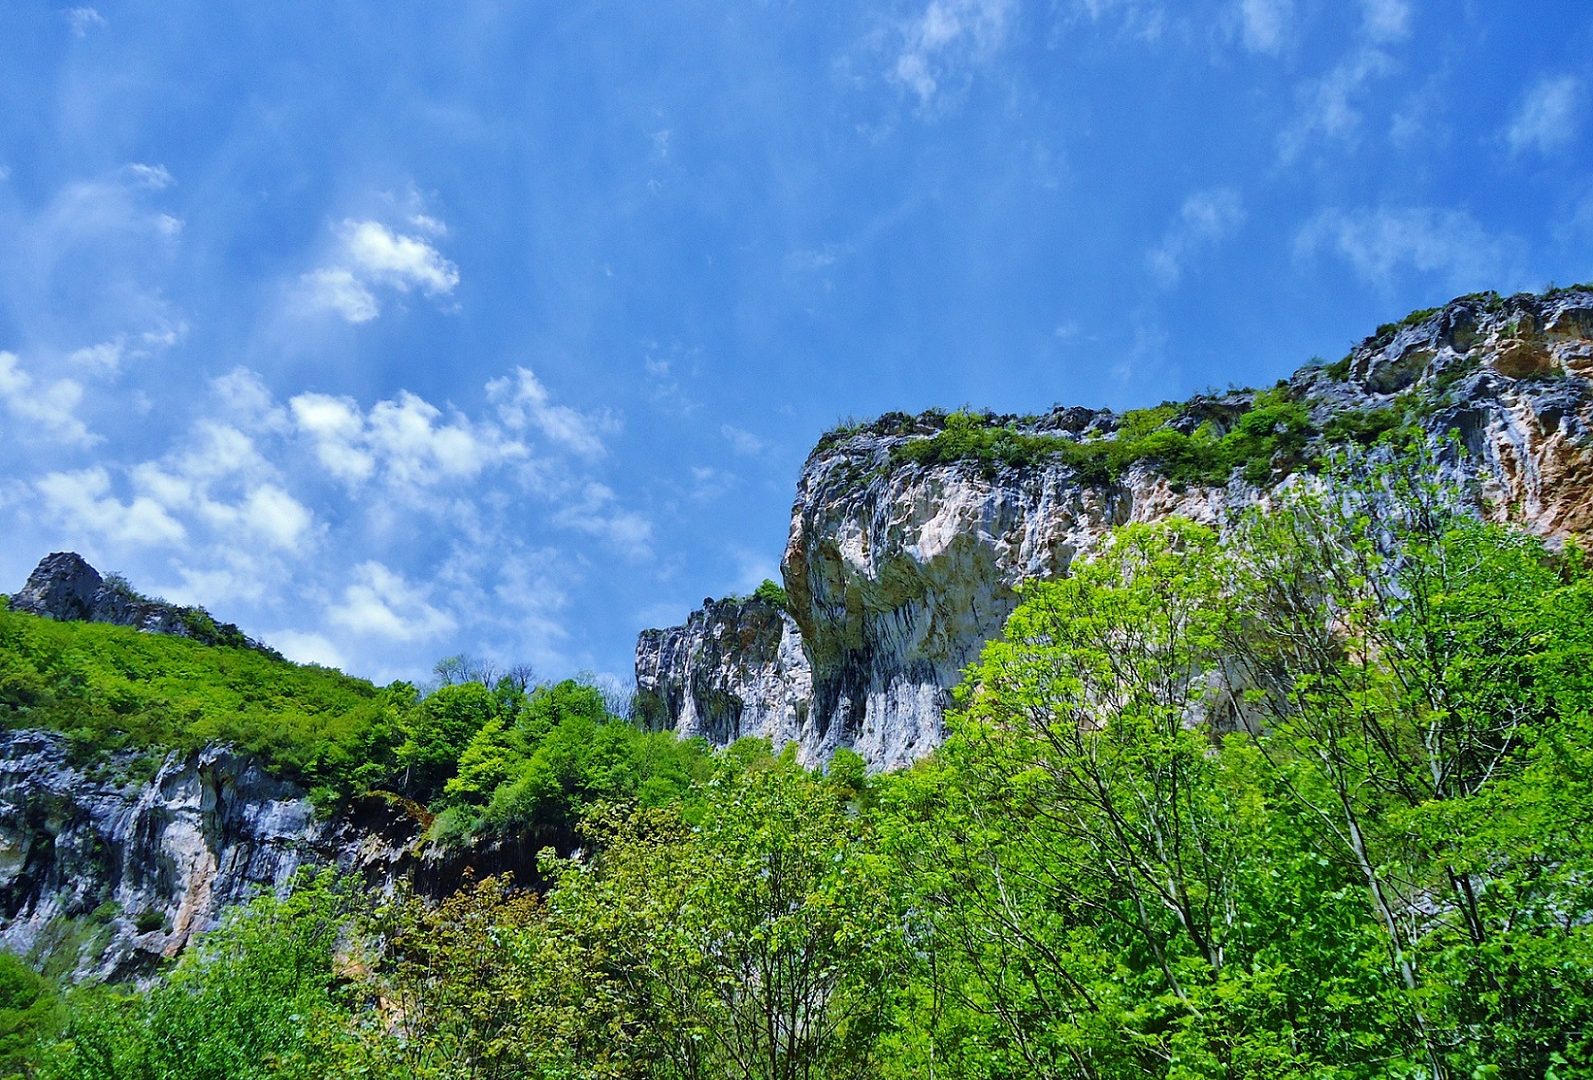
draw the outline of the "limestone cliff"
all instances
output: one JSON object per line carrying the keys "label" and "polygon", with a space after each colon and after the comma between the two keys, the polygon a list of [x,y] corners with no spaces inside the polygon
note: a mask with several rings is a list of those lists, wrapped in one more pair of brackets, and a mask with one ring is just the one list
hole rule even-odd
{"label": "limestone cliff", "polygon": [[410,868],[419,824],[399,803],[372,798],[334,816],[317,815],[303,788],[268,775],[255,760],[224,747],[210,747],[197,754],[169,754],[148,780],[116,775],[138,763],[129,756],[93,773],[73,764],[63,735],[24,730],[0,732],[0,946],[54,965],[76,979],[127,979],[150,973],[161,959],[177,955],[191,935],[211,927],[227,906],[246,901],[263,888],[282,887],[303,866],[334,866],[364,875],[377,887],[386,888]]}
{"label": "limestone cliff", "polygon": [[769,601],[753,599],[707,600],[680,628],[645,631],[639,637],[636,654],[637,690],[634,705],[636,718],[651,728],[672,728],[684,737],[700,736],[723,746],[743,736],[765,737],[780,745],[794,741],[804,747],[821,748],[825,740],[810,724],[811,683],[795,621],[784,610]]}
{"label": "limestone cliff", "polygon": [[[938,745],[950,689],[1015,606],[1015,585],[1028,578],[1058,576],[1116,525],[1180,515],[1217,523],[1228,509],[1253,502],[1337,441],[1362,440],[1394,421],[1417,423],[1435,439],[1457,430],[1466,455],[1449,454],[1449,468],[1479,479],[1486,511],[1554,539],[1589,530],[1593,518],[1593,292],[1580,288],[1536,296],[1474,295],[1382,328],[1337,364],[1304,368],[1269,392],[1267,400],[1297,403],[1309,418],[1301,447],[1232,471],[1220,483],[1175,481],[1166,461],[1148,452],[1113,476],[1082,469],[1068,447],[1090,449],[1122,437],[1129,416],[1074,407],[1028,417],[981,416],[978,421],[1043,449],[1016,463],[913,455],[907,448],[941,436],[949,420],[944,413],[896,414],[826,436],[803,465],[782,570],[805,664],[795,658],[787,628],[777,634],[787,658],[772,666],[773,624],[738,650],[740,618],[711,605],[677,629],[647,632],[638,646],[638,687],[655,702],[653,722],[716,738],[748,730],[703,724],[706,702],[739,700],[760,734],[798,743],[802,759],[820,764],[836,746],[853,746],[876,768],[904,765]],[[1258,407],[1256,391],[1200,397],[1166,411],[1165,428],[1224,435]],[[765,723],[772,710],[747,701],[774,702],[797,723]]]}

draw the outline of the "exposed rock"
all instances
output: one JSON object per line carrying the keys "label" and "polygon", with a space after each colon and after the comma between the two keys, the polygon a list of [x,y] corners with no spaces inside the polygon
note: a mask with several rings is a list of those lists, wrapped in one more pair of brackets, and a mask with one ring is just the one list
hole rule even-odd
{"label": "exposed rock", "polygon": [[646,630],[639,636],[636,654],[637,692],[635,707],[637,718],[651,728],[671,728],[683,737],[700,736],[722,746],[746,735],[768,738],[778,746],[797,741],[807,759],[822,763],[826,741],[809,724],[810,677],[795,622],[780,607],[760,599],[708,601],[681,626],[664,630]]}
{"label": "exposed rock", "polygon": [[[36,731],[0,731],[0,945],[39,960],[53,955],[75,979],[127,979],[149,974],[161,959],[175,956],[193,935],[212,926],[227,906],[245,901],[264,888],[283,888],[302,866],[333,866],[365,875],[376,888],[389,888],[410,866],[419,823],[397,803],[371,799],[336,817],[318,817],[301,787],[269,776],[253,758],[214,746],[194,755],[169,755],[148,782],[84,771],[72,764],[64,736]],[[136,759],[125,755],[112,764],[111,773],[136,766]]]}
{"label": "exposed rock", "polygon": [[[720,741],[751,728],[799,743],[802,759],[821,763],[836,746],[852,746],[878,769],[903,765],[938,745],[950,690],[1017,603],[1017,587],[1027,579],[1058,576],[1116,525],[1180,515],[1210,523],[1262,497],[1288,474],[1281,468],[1260,488],[1235,477],[1226,486],[1176,488],[1147,460],[1110,482],[1089,483],[1055,457],[1016,468],[957,461],[927,465],[904,460],[892,450],[943,429],[944,414],[892,414],[866,426],[826,434],[803,467],[782,571],[806,663],[769,661],[776,637],[770,625],[738,652],[740,617],[710,606],[674,630],[648,631],[638,644],[638,689],[653,695],[651,722]],[[1357,347],[1342,365],[1303,369],[1282,385],[1322,429],[1338,417],[1406,405],[1439,443],[1456,430],[1468,456],[1446,458],[1452,477],[1476,480],[1487,512],[1554,540],[1593,529],[1593,293],[1579,289],[1539,296],[1473,296],[1383,330]],[[1095,438],[1116,430],[1120,419],[1108,411],[1058,407],[1040,417],[989,417],[1018,431]],[[1169,426],[1186,433],[1205,422],[1222,432],[1251,407],[1255,394],[1242,391],[1191,400]],[[716,718],[757,716],[736,726]]]}
{"label": "exposed rock", "polygon": [[33,571],[23,588],[10,598],[9,609],[64,621],[93,621],[133,627],[142,631],[185,637],[205,644],[248,648],[281,660],[281,655],[268,646],[243,634],[235,624],[217,622],[204,608],[180,606],[138,594],[117,574],[105,579],[76,552],[59,552],[46,556]]}

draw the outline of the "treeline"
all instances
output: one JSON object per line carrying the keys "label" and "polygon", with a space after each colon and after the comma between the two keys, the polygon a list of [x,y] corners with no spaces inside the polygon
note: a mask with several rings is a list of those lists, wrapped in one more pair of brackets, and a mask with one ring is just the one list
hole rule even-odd
{"label": "treeline", "polygon": [[[1375,454],[1338,468],[1331,486],[1296,484],[1218,533],[1187,522],[1124,528],[1066,580],[1029,584],[1002,638],[969,671],[942,750],[905,773],[871,777],[852,754],[815,774],[753,742],[689,759],[648,799],[632,781],[593,791],[575,807],[581,849],[543,857],[541,895],[483,880],[434,907],[403,895],[381,903],[328,876],[305,880],[287,899],[262,898],[194,947],[167,977],[145,992],[73,991],[39,1060],[48,1078],[484,1077],[812,1080],[869,1076],[1009,1080],[1032,1077],[1569,1077],[1593,1075],[1593,578],[1575,544],[1559,550],[1468,515],[1427,459]],[[461,830],[479,829],[548,742],[529,702],[487,718],[488,688],[458,690],[483,706],[451,777],[430,776]]]}
{"label": "treeline", "polygon": [[434,815],[433,836],[451,843],[468,841],[485,831],[533,831],[566,850],[588,803],[629,799],[655,806],[685,798],[710,767],[709,746],[639,730],[614,714],[601,689],[573,680],[538,685],[527,667],[500,672],[457,656],[438,663],[441,684],[424,693],[406,681],[380,687],[327,668],[291,664],[248,649],[207,646],[193,641],[105,624],[57,621],[0,610],[0,727],[46,729],[66,733],[78,763],[119,772],[126,779],[147,778],[170,751],[191,752],[221,741],[260,757],[274,773],[303,783],[319,806],[329,811],[373,790],[403,795]]}

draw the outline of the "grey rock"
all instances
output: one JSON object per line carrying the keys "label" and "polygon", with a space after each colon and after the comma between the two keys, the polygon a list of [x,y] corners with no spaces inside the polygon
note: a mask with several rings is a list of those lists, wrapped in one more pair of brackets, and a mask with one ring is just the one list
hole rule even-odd
{"label": "grey rock", "polygon": [[822,763],[825,740],[809,727],[809,704],[811,692],[808,667],[794,620],[777,606],[757,599],[708,601],[680,627],[642,631],[636,649],[637,691],[633,706],[637,720],[654,729],[672,729],[683,737],[702,737],[723,746],[745,736],[766,737],[778,748],[796,741],[808,763]]}
{"label": "grey rock", "polygon": [[88,621],[93,618],[96,602],[104,583],[101,575],[80,556],[72,552],[55,552],[41,560],[21,590],[11,597],[9,609],[66,621]]}
{"label": "grey rock", "polygon": [[0,946],[41,961],[51,957],[76,980],[135,979],[151,975],[161,960],[177,955],[194,934],[212,927],[228,906],[244,902],[264,889],[283,890],[302,866],[332,866],[364,876],[376,889],[388,889],[409,870],[420,825],[400,804],[368,799],[338,816],[319,817],[301,787],[268,775],[256,760],[218,745],[196,754],[167,756],[147,782],[116,775],[137,767],[137,759],[124,755],[94,774],[73,764],[65,738],[52,732],[0,731]]}

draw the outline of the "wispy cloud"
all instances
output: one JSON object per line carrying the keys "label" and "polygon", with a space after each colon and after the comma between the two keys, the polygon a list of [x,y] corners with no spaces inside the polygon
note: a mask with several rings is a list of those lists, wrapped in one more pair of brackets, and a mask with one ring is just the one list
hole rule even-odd
{"label": "wispy cloud", "polygon": [[1354,210],[1331,208],[1319,212],[1298,232],[1294,246],[1297,257],[1311,259],[1325,254],[1344,259],[1362,279],[1377,286],[1390,286],[1401,272],[1412,271],[1433,277],[1455,289],[1508,286],[1514,282],[1513,266],[1519,245],[1509,237],[1493,234],[1465,211],[1427,207],[1383,207]]}
{"label": "wispy cloud", "polygon": [[187,537],[185,528],[155,500],[142,495],[125,502],[111,494],[111,477],[102,466],[73,472],[51,472],[37,481],[34,487],[42,498],[44,512],[78,535],[99,535],[117,543],[138,547],[165,545],[181,542]]}
{"label": "wispy cloud", "polygon": [[752,456],[762,453],[767,447],[766,441],[751,432],[730,424],[723,424],[720,428],[720,434],[728,442],[735,453],[745,456]]}
{"label": "wispy cloud", "polygon": [[1530,150],[1546,154],[1573,144],[1577,141],[1579,122],[1585,96],[1585,87],[1581,79],[1570,75],[1542,78],[1525,95],[1505,133],[1505,139],[1512,151],[1518,154]]}
{"label": "wispy cloud", "polygon": [[1288,41],[1294,17],[1293,0],[1238,0],[1236,12],[1241,42],[1248,51],[1269,54],[1279,53]]}
{"label": "wispy cloud", "polygon": [[127,362],[144,360],[177,344],[188,330],[185,324],[144,331],[136,334],[120,333],[109,339],[73,350],[67,357],[68,362],[88,371],[107,375],[117,373]]}
{"label": "wispy cloud", "polygon": [[530,369],[518,367],[513,375],[489,382],[486,387],[488,398],[497,404],[498,414],[507,428],[516,432],[533,429],[560,446],[588,458],[601,457],[605,451],[604,438],[619,430],[619,420],[608,410],[584,413],[566,405],[555,403],[547,389]]}
{"label": "wispy cloud", "polygon": [[642,559],[652,556],[653,524],[643,515],[622,506],[615,492],[605,484],[590,479],[564,496],[562,503],[553,516],[554,522],[560,526],[600,538],[630,558]]}
{"label": "wispy cloud", "polygon": [[[304,274],[300,280],[301,301],[306,310],[332,312],[354,325],[370,321],[378,316],[382,307],[376,291],[381,287],[404,295],[416,290],[434,299],[451,294],[460,281],[459,269],[422,236],[396,232],[377,220],[345,220],[337,230],[337,245],[330,263]],[[434,219],[426,218],[424,231],[429,235],[444,235],[447,228]]]}
{"label": "wispy cloud", "polygon": [[362,637],[368,636],[403,642],[434,637],[456,626],[455,619],[432,603],[429,588],[410,581],[379,561],[371,560],[355,566],[352,581],[344,588],[340,597],[327,610],[328,621]]}
{"label": "wispy cloud", "polygon": [[84,39],[92,30],[108,25],[106,20],[96,8],[89,6],[78,6],[66,9],[63,13],[74,36]]}
{"label": "wispy cloud", "polygon": [[158,191],[167,189],[175,183],[173,176],[163,164],[131,163],[125,167],[125,171],[136,186]]}
{"label": "wispy cloud", "polygon": [[915,96],[920,106],[929,107],[950,81],[960,83],[969,79],[971,68],[993,55],[1006,41],[1014,7],[1012,0],[932,0],[923,11],[899,26],[898,44],[889,74],[891,79]]}
{"label": "wispy cloud", "polygon": [[1279,137],[1279,155],[1286,164],[1298,159],[1307,148],[1325,141],[1346,140],[1358,134],[1363,118],[1363,101],[1374,81],[1394,70],[1394,59],[1380,48],[1368,46],[1354,51],[1321,77],[1306,83],[1298,89],[1299,111],[1295,120]]}
{"label": "wispy cloud", "polygon": [[1390,48],[1409,37],[1411,18],[1407,0],[1364,0],[1362,25],[1352,49],[1320,77],[1301,84],[1296,92],[1299,104],[1295,120],[1281,133],[1278,143],[1280,160],[1286,165],[1300,158],[1307,149],[1325,142],[1349,142],[1359,134],[1374,84],[1398,69]]}
{"label": "wispy cloud", "polygon": [[458,412],[446,416],[437,406],[406,390],[392,398],[380,401],[365,412],[354,399],[309,392],[294,396],[287,403],[298,433],[312,444],[316,457],[330,477],[355,487],[377,475],[400,495],[417,498],[440,483],[473,479],[489,466],[528,457],[528,448],[492,424],[481,424]]}
{"label": "wispy cloud", "polygon": [[1385,44],[1403,40],[1410,34],[1411,12],[1408,0],[1364,0],[1363,17],[1363,28],[1368,39],[1375,43]]}
{"label": "wispy cloud", "polygon": [[1234,233],[1244,221],[1244,211],[1239,193],[1234,188],[1222,187],[1194,193],[1187,197],[1161,240],[1147,255],[1147,267],[1162,286],[1171,286],[1177,283],[1189,258],[1214,246]]}
{"label": "wispy cloud", "polygon": [[21,359],[14,353],[0,350],[0,403],[11,416],[29,426],[32,434],[74,445],[87,446],[99,441],[77,415],[84,395],[82,384],[73,379],[41,380],[22,368]]}

